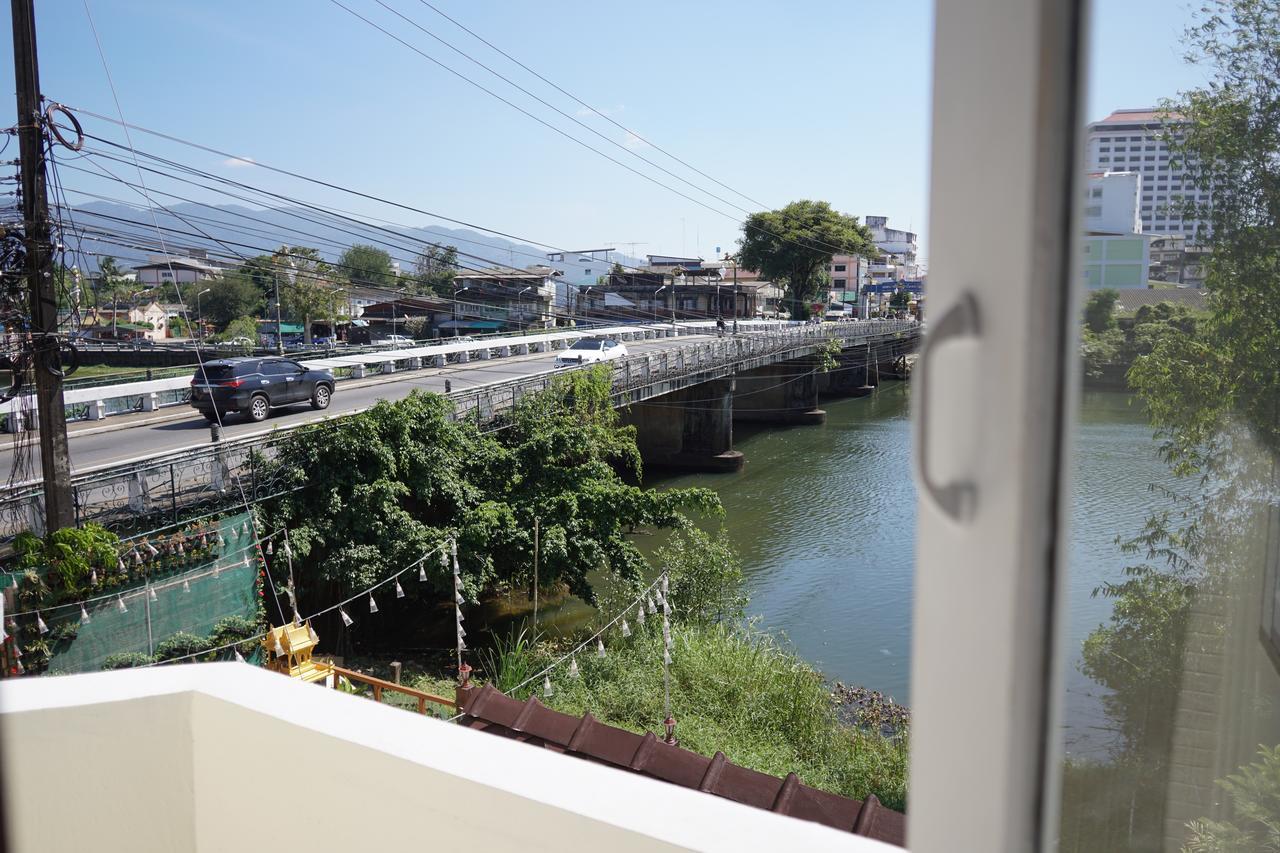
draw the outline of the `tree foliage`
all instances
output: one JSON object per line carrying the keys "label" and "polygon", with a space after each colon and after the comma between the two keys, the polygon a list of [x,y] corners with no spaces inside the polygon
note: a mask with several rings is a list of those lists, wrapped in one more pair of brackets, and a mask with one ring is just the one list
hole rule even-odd
{"label": "tree foliage", "polygon": [[390,253],[384,250],[368,244],[355,244],[345,250],[338,259],[338,268],[351,284],[384,287],[390,286],[395,280]]}
{"label": "tree foliage", "polygon": [[741,265],[745,268],[759,271],[767,278],[785,287],[788,308],[794,318],[808,317],[810,303],[826,300],[820,289],[828,266],[835,252],[873,257],[878,254],[869,230],[854,217],[838,213],[825,201],[802,200],[793,202],[782,209],[751,214],[743,225],[743,235],[739,240]]}
{"label": "tree foliage", "polygon": [[[255,316],[261,311],[263,304],[262,292],[249,275],[242,271],[231,271],[220,278],[207,284],[210,292],[202,296],[200,302],[201,313],[209,320],[221,327],[240,317]],[[196,306],[190,305],[187,310],[193,311]]]}
{"label": "tree foliage", "polygon": [[1230,817],[1225,820],[1195,820],[1190,823],[1191,836],[1184,849],[1189,853],[1240,853],[1244,851],[1257,851],[1261,853],[1277,853],[1280,849],[1280,746],[1271,747],[1261,746],[1258,752],[1258,759],[1216,782],[1227,795],[1231,805]]}
{"label": "tree foliage", "polygon": [[701,623],[728,621],[737,622],[744,617],[747,598],[744,592],[744,579],[741,561],[723,529],[713,536],[697,528],[691,527],[677,533],[668,545],[658,550],[655,555],[656,564],[669,573],[670,590],[669,599],[674,609],[684,620]]}
{"label": "tree foliage", "polygon": [[1114,315],[1115,304],[1119,295],[1115,289],[1102,289],[1090,293],[1084,309],[1084,320],[1086,328],[1098,335],[1116,327],[1116,321]]}
{"label": "tree foliage", "polygon": [[[629,536],[635,528],[683,527],[686,512],[718,514],[721,506],[713,493],[702,489],[645,490],[624,481],[622,472],[638,477],[641,464],[632,428],[619,427],[612,405],[607,369],[561,375],[551,390],[525,397],[495,430],[482,432],[472,419],[452,420],[450,402],[439,395],[418,393],[343,420],[342,429],[320,426],[300,432],[286,442],[277,465],[301,487],[274,502],[268,509],[271,524],[288,526],[298,555],[298,589],[305,606],[332,601],[340,592],[362,588],[415,561],[448,537],[456,537],[466,597],[471,600],[511,587],[527,588],[531,582],[534,519],[540,522],[540,585],[550,590],[561,586],[590,601],[595,593],[588,576],[595,570],[635,582],[647,565]],[[450,569],[432,560],[425,565],[432,593],[452,596]]]}
{"label": "tree foliage", "polygon": [[421,294],[451,295],[454,277],[458,269],[458,260],[456,246],[446,246],[430,245],[415,258],[414,278],[417,292]]}
{"label": "tree foliage", "polygon": [[312,341],[311,325],[314,321],[337,319],[343,306],[341,290],[337,285],[333,269],[314,248],[281,246],[273,256],[280,276],[281,309],[284,315],[303,324],[304,343],[310,345]]}

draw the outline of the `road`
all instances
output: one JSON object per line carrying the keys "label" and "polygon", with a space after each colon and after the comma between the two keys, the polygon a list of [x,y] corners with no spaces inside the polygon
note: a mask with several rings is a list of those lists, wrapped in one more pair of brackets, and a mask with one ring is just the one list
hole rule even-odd
{"label": "road", "polygon": [[[426,369],[389,376],[339,382],[329,409],[320,413],[303,404],[276,410],[265,424],[255,424],[233,416],[224,427],[224,437],[233,438],[280,426],[289,426],[366,408],[381,400],[398,400],[417,389],[442,392],[447,378],[455,391],[550,371],[557,352],[542,353]],[[86,421],[69,424],[69,440],[73,473],[109,464],[137,460],[210,442],[210,424],[194,410],[185,405],[148,413],[114,416],[103,421]],[[23,433],[21,449],[10,442],[0,452],[0,476],[7,480],[14,468],[15,452],[21,454],[19,480],[39,478],[38,438],[35,433]],[[635,355],[660,352],[715,338],[708,336],[689,335],[677,338],[627,342],[628,354]]]}

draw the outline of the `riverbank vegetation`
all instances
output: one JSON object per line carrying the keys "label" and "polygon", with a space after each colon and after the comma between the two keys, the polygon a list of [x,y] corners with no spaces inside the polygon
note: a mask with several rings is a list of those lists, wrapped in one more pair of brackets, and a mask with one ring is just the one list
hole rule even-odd
{"label": "riverbank vegetation", "polygon": [[[822,675],[782,643],[743,620],[745,605],[740,561],[725,538],[690,529],[676,535],[654,560],[669,571],[673,645],[669,689],[680,745],[708,756],[719,750],[735,763],[779,777],[794,771],[806,784],[861,800],[873,793],[890,808],[905,809],[909,722],[900,707],[868,691],[859,691],[856,700],[838,702]],[[572,676],[564,663],[549,672],[552,689],[548,696],[540,673],[582,641],[573,638],[537,643],[524,631],[495,639],[492,649],[479,656],[479,678],[520,699],[535,694],[550,707],[576,716],[588,712],[603,722],[637,732],[661,732],[666,710],[661,619],[650,617],[643,625],[632,619],[630,637],[609,631],[604,658],[591,645],[575,657],[578,675]],[[602,605],[598,621],[610,620],[617,610]],[[620,602],[628,593],[601,596]]]}
{"label": "riverbank vegetation", "polygon": [[1084,308],[1080,347],[1085,379],[1087,383],[1127,388],[1127,374],[1138,359],[1154,352],[1161,342],[1172,337],[1197,339],[1209,314],[1169,302],[1141,306],[1132,317],[1117,318],[1113,311],[1118,294],[1115,290],[1106,289],[1091,293]]}
{"label": "riverbank vegetation", "polygon": [[[1189,221],[1207,221],[1209,314],[1190,323],[1170,310],[1134,355],[1127,377],[1149,414],[1163,458],[1179,481],[1161,492],[1174,506],[1150,515],[1143,530],[1124,537],[1124,550],[1138,560],[1121,579],[1096,591],[1113,600],[1113,614],[1084,643],[1082,669],[1112,691],[1105,704],[1120,736],[1113,758],[1107,763],[1068,766],[1064,787],[1096,807],[1064,809],[1060,849],[1164,850],[1185,842],[1187,850],[1261,849],[1274,844],[1274,783],[1266,794],[1266,813],[1256,810],[1252,797],[1206,795],[1223,767],[1242,766],[1236,780],[1274,777],[1274,766],[1248,768],[1251,747],[1276,738],[1276,675],[1258,632],[1259,599],[1275,592],[1263,584],[1275,509],[1275,458],[1280,449],[1280,326],[1275,319],[1280,298],[1280,166],[1274,154],[1280,134],[1280,83],[1273,72],[1280,60],[1280,7],[1251,0],[1212,0],[1187,34],[1188,57],[1204,65],[1210,85],[1182,94],[1161,109],[1186,120],[1170,124],[1166,134],[1175,168],[1185,168],[1188,187],[1212,192],[1212,205],[1187,198],[1175,208]],[[1115,335],[1094,325],[1094,341]],[[1239,744],[1223,732],[1250,732]],[[1194,726],[1183,710],[1192,710],[1205,727]],[[1235,794],[1229,779],[1219,787]]]}
{"label": "riverbank vegetation", "polygon": [[[287,526],[296,558],[293,569],[301,612],[320,609],[393,574],[455,537],[466,601],[474,603],[512,590],[532,590],[536,527],[538,534],[538,587],[545,590],[566,589],[589,603],[595,600],[592,573],[635,584],[648,567],[633,538],[635,531],[683,527],[694,517],[716,517],[722,512],[718,497],[707,489],[646,490],[635,484],[642,472],[633,428],[620,426],[611,400],[608,368],[560,374],[548,390],[523,397],[512,410],[482,427],[472,418],[453,419],[452,404],[440,395],[416,393],[343,420],[341,430],[324,424],[302,431],[284,443],[274,473],[292,491],[266,504],[262,514],[270,530]],[[423,564],[428,584],[413,586],[405,608],[423,600],[452,601],[452,569],[434,557]],[[333,637],[344,628],[334,621],[327,633]]]}

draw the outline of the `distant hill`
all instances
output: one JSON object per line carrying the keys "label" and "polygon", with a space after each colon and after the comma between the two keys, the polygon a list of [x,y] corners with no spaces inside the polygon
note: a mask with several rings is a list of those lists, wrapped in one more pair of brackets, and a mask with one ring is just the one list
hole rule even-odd
{"label": "distant hill", "polygon": [[[236,205],[207,206],[185,202],[155,210],[155,225],[160,226],[169,254],[180,254],[187,249],[203,249],[212,257],[232,264],[246,257],[269,253],[283,244],[313,247],[331,262],[353,243],[371,244],[388,251],[406,272],[412,269],[414,257],[429,243],[456,246],[461,266],[468,268],[503,266],[522,268],[546,262],[548,250],[465,228],[453,228],[435,224],[414,227],[348,219],[302,207],[258,208]],[[80,247],[89,257],[75,262],[96,272],[99,255],[113,255],[122,268],[145,262],[147,255],[162,253],[150,212],[125,205],[94,201],[73,209],[63,225],[85,235]],[[618,254],[620,263],[633,266],[644,262]]]}

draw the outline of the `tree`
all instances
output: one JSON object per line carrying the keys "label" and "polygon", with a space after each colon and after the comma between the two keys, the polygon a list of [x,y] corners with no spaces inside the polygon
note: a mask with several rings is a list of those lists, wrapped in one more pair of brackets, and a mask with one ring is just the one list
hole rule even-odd
{"label": "tree", "polygon": [[[1209,228],[1197,238],[1209,248],[1205,285],[1211,295],[1212,314],[1203,327],[1203,347],[1160,348],[1135,365],[1134,377],[1147,400],[1152,401],[1170,451],[1196,469],[1208,462],[1205,441],[1222,430],[1228,420],[1241,415],[1270,451],[1280,449],[1280,424],[1274,415],[1280,398],[1280,321],[1280,158],[1280,74],[1280,7],[1264,0],[1208,0],[1199,24],[1188,30],[1189,60],[1207,66],[1209,84],[1161,105],[1168,117],[1165,132],[1173,166],[1185,170],[1187,183],[1199,191],[1181,202],[1181,214],[1204,220]],[[1202,348],[1222,370],[1211,376],[1197,367]],[[1187,369],[1200,387],[1188,387]],[[1211,202],[1200,203],[1201,194],[1211,195]]]}
{"label": "tree", "polygon": [[[231,271],[220,278],[206,284],[210,292],[203,295],[199,301],[200,310],[204,317],[219,326],[224,326],[236,318],[256,316],[263,306],[263,294],[249,274],[243,271]],[[188,311],[194,311],[195,305],[188,305]]]}
{"label": "tree", "polygon": [[259,336],[257,323],[252,317],[244,316],[231,320],[222,332],[213,338],[217,341],[231,341],[239,338],[248,339],[252,344],[245,349],[250,349],[257,344]]}
{"label": "tree", "polygon": [[[640,461],[633,428],[618,426],[607,369],[560,375],[550,390],[523,397],[496,430],[482,431],[473,419],[452,419],[452,404],[442,396],[417,392],[398,402],[385,401],[344,421],[341,429],[309,429],[293,434],[281,451],[274,476],[297,487],[264,507],[272,525],[287,524],[297,556],[294,565],[303,612],[389,576],[451,536],[456,537],[466,597],[469,601],[513,587],[528,590],[531,583],[534,520],[540,525],[540,586],[545,589],[565,588],[591,602],[595,594],[590,577],[598,571],[636,584],[648,565],[630,535],[638,527],[683,527],[687,511],[718,515],[721,507],[714,493],[704,489],[643,489],[622,479],[639,475]],[[425,564],[429,596],[452,600],[452,571],[433,560]]]}
{"label": "tree", "polygon": [[437,245],[430,245],[416,257],[414,274],[417,291],[422,294],[451,295],[454,277],[458,270],[457,249],[453,246],[441,247]]}
{"label": "tree", "polygon": [[338,270],[351,284],[384,287],[391,286],[395,279],[390,253],[371,245],[363,244],[355,244],[344,251],[338,259]]}
{"label": "tree", "polygon": [[677,533],[670,543],[657,551],[654,562],[668,571],[670,584],[669,601],[682,620],[703,623],[742,620],[748,598],[743,592],[744,580],[741,561],[723,528],[713,537],[694,526]]}
{"label": "tree", "polygon": [[324,319],[337,319],[342,306],[341,289],[335,285],[332,267],[324,261],[315,248],[282,246],[273,254],[280,278],[281,311],[292,319],[300,321],[303,327],[304,343],[310,345],[312,341],[312,321]]}
{"label": "tree", "polygon": [[894,308],[905,309],[909,307],[910,301],[910,293],[905,290],[899,290],[894,293],[890,300],[890,306]]}
{"label": "tree", "polygon": [[826,201],[795,201],[782,209],[751,214],[743,225],[743,235],[739,240],[741,266],[756,271],[784,287],[792,316],[802,319],[808,316],[810,304],[825,299],[820,297],[821,278],[835,253],[856,254],[871,257],[878,255],[869,230],[854,217],[836,212]]}
{"label": "tree", "polygon": [[1119,295],[1115,289],[1102,289],[1091,293],[1088,298],[1084,310],[1084,321],[1087,328],[1095,334],[1100,334],[1115,327],[1114,308]]}

